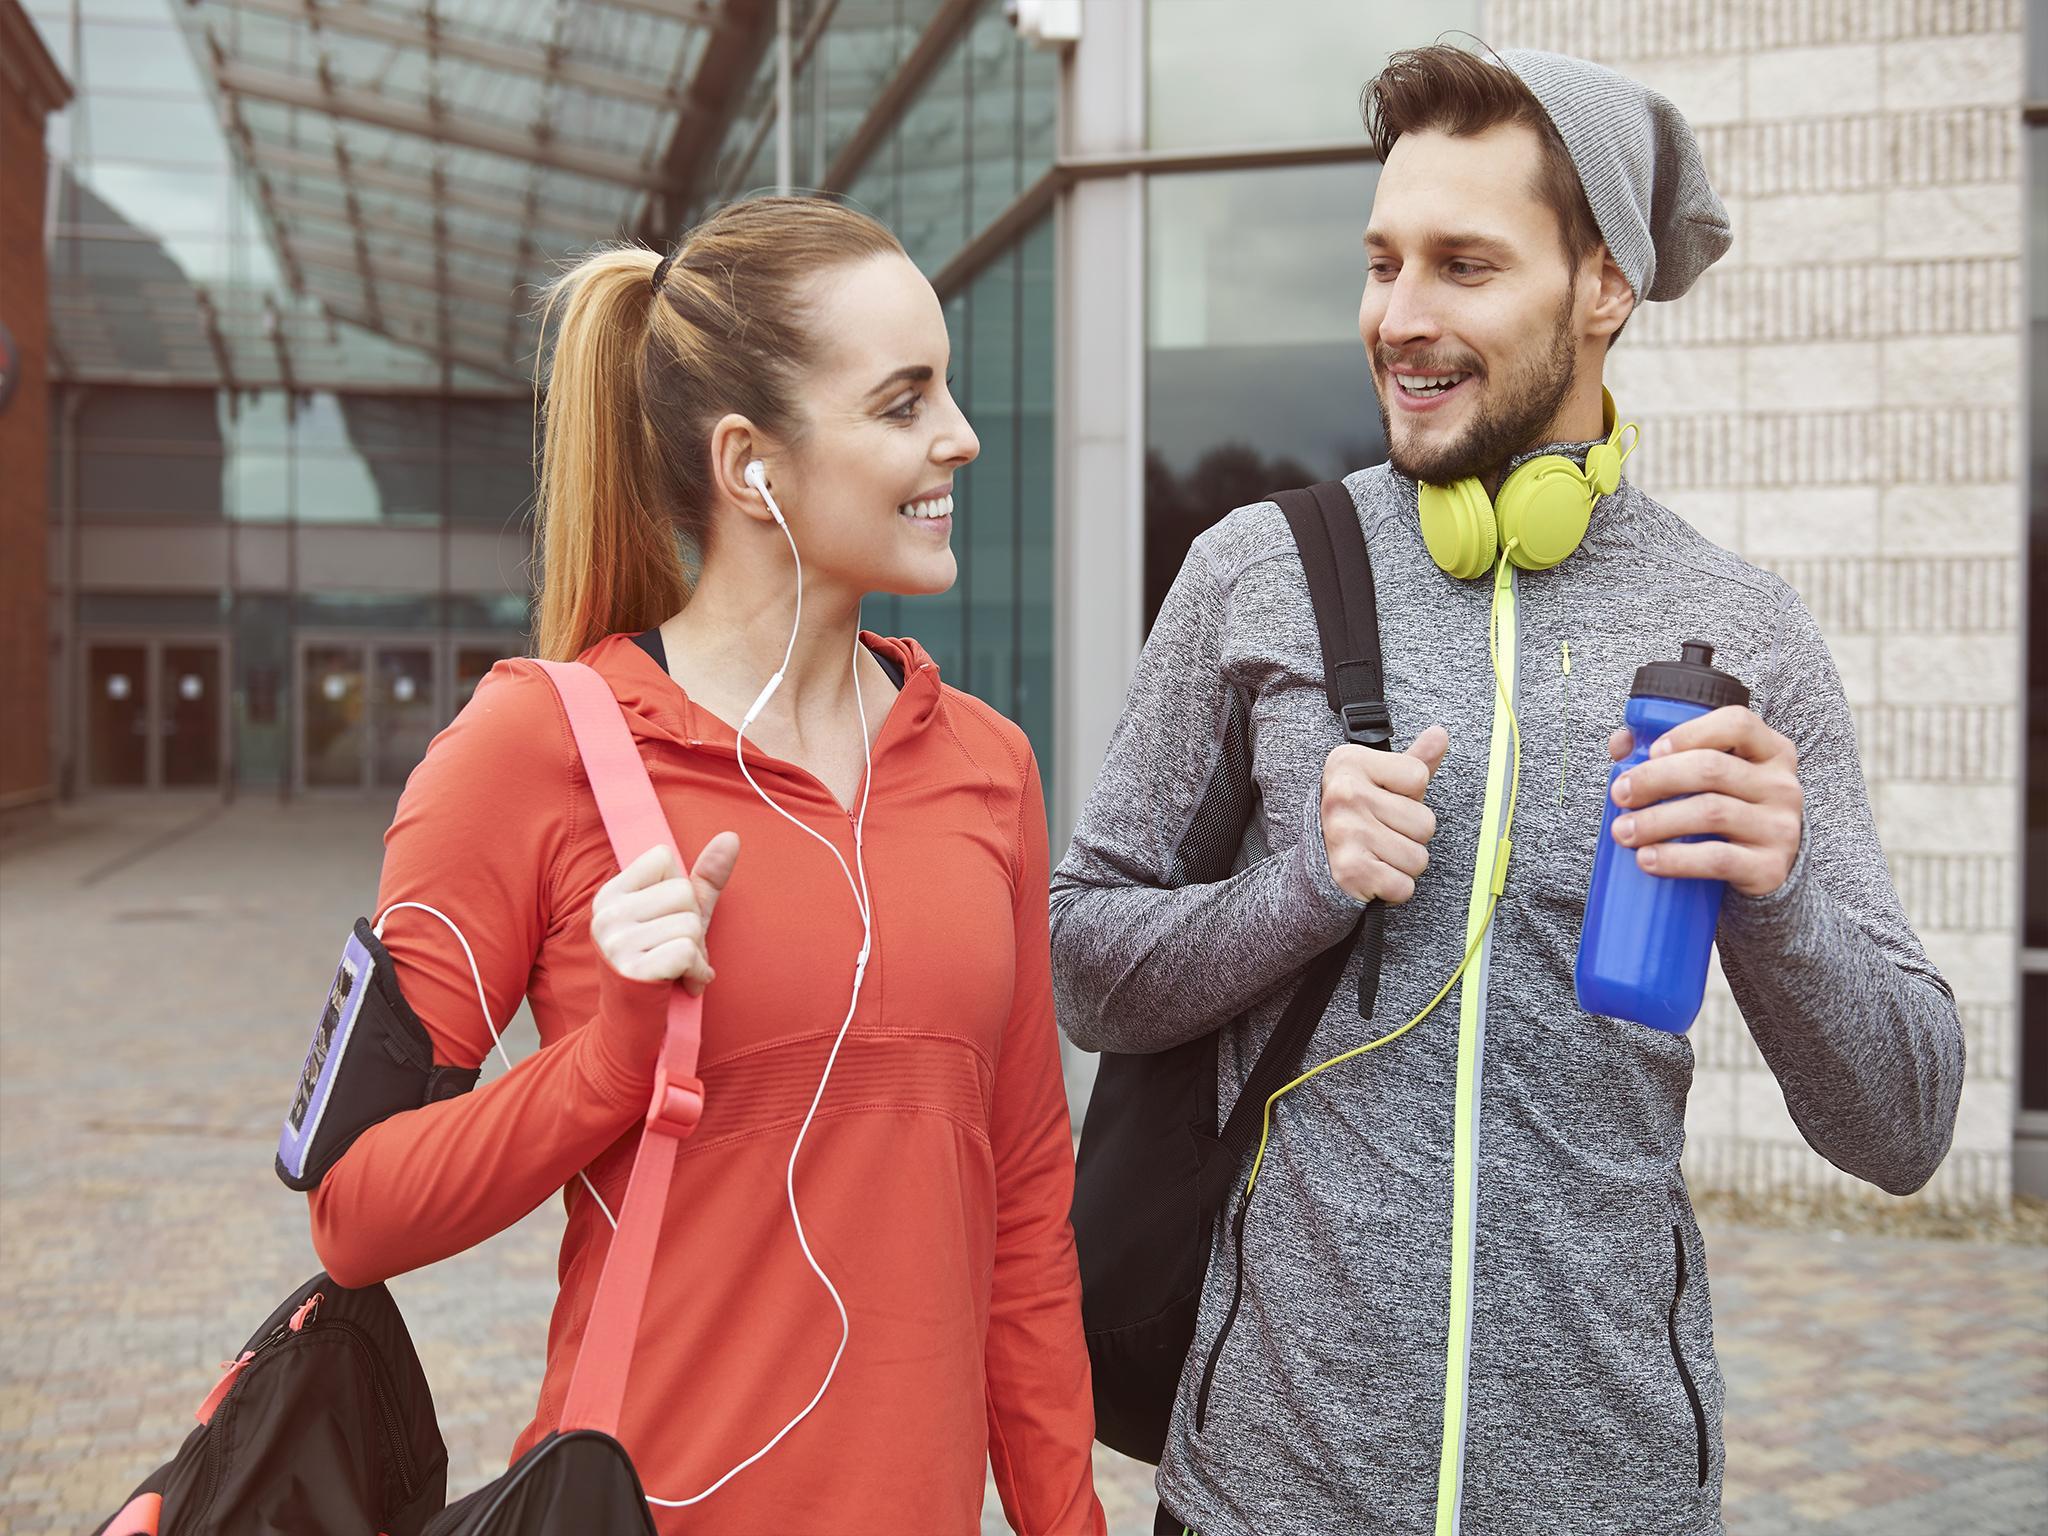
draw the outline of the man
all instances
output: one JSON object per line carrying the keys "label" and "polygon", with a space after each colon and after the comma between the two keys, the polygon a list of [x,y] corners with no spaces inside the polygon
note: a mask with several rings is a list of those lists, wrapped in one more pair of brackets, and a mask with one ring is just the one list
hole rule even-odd
{"label": "man", "polygon": [[[1684,1536],[1720,1531],[1721,1404],[1702,1242],[1679,1168],[1692,1053],[1687,1038],[1579,1009],[1572,978],[1610,763],[1631,750],[1621,723],[1635,669],[1703,638],[1753,698],[1671,730],[1667,749],[1620,780],[1615,836],[1656,877],[1727,881],[1717,943],[1738,1004],[1802,1134],[1838,1167],[1898,1194],[1921,1187],[1947,1151],[1964,1050],[1953,998],[1903,918],[1876,836],[1843,689],[1815,622],[1785,583],[1716,547],[1626,481],[1596,501],[1583,543],[1552,568],[1502,571],[1491,543],[1480,580],[1440,569],[1418,527],[1418,487],[1476,475],[1489,493],[1540,449],[1582,462],[1610,434],[1601,396],[1605,352],[1638,301],[1677,299],[1730,242],[1691,131],[1668,101],[1607,69],[1521,50],[1492,60],[1437,46],[1397,56],[1370,87],[1367,120],[1384,163],[1365,240],[1370,266],[1359,316],[1392,460],[1348,478],[1376,576],[1388,700],[1402,752],[1339,744],[1303,570],[1277,507],[1243,507],[1196,541],[1149,638],[1101,775],[1052,890],[1055,983],[1062,1026],[1084,1048],[1149,1053],[1219,1029],[1219,1103],[1227,1111],[1307,961],[1348,933],[1368,901],[1388,904],[1376,1017],[1359,1018],[1356,958],[1309,1044],[1308,1066],[1387,1034],[1422,1012],[1484,930],[1458,988],[1407,1034],[1309,1081],[1279,1103],[1242,1249],[1216,1242],[1160,1474],[1161,1528],[1210,1536],[1437,1532]],[[1214,836],[1232,805],[1252,806],[1240,849]],[[1520,793],[1508,848],[1503,803],[1517,745]]]}

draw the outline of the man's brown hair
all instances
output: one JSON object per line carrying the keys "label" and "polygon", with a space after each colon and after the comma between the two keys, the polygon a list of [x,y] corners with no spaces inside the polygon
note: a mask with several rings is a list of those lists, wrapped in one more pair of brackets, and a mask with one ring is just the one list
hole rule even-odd
{"label": "man's brown hair", "polygon": [[1556,211],[1564,250],[1572,270],[1603,242],[1582,185],[1561,136],[1528,86],[1507,68],[1459,48],[1440,44],[1397,52],[1367,87],[1362,107],[1366,129],[1382,164],[1403,133],[1433,130],[1456,136],[1477,134],[1505,124],[1521,124],[1536,131],[1541,162],[1535,185],[1538,198]]}

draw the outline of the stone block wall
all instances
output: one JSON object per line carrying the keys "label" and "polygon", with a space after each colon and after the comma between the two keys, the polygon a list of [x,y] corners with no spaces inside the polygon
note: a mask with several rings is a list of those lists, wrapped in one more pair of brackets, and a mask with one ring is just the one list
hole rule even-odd
{"label": "stone block wall", "polygon": [[[1735,227],[1735,247],[1684,299],[1638,312],[1610,358],[1609,385],[1645,433],[1629,474],[1713,539],[1782,574],[1800,591],[1828,637],[1852,703],[1878,825],[1906,912],[1959,998],[1970,1057],[1955,1149],[1922,1198],[1950,1206],[2001,1208],[2010,1203],[2016,1042],[2021,750],[2024,391],[2022,83],[2024,0],[1491,0],[1480,32],[1493,46],[1536,46],[1599,60],[1665,92],[1688,114]],[[1805,1145],[1718,975],[1693,1035],[1697,1065],[1684,1166],[1694,1190],[1887,1199],[1836,1170]]]}

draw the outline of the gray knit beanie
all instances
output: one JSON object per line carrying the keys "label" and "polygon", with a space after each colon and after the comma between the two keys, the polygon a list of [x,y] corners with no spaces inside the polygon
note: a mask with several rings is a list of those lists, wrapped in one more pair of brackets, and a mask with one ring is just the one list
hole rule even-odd
{"label": "gray knit beanie", "polygon": [[1683,295],[1701,272],[1728,251],[1732,237],[1727,211],[1709,183],[1692,128],[1669,99],[1610,69],[1578,58],[1528,49],[1508,49],[1497,57],[1529,87],[1560,135],[1579,176],[1601,235],[1638,300],[1670,301]]}

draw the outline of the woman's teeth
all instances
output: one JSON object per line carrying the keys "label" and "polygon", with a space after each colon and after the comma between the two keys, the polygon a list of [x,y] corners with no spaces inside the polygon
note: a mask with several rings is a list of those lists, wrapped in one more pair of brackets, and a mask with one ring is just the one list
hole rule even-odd
{"label": "woman's teeth", "polygon": [[899,513],[919,520],[934,520],[951,516],[954,509],[954,497],[950,495],[899,506]]}

